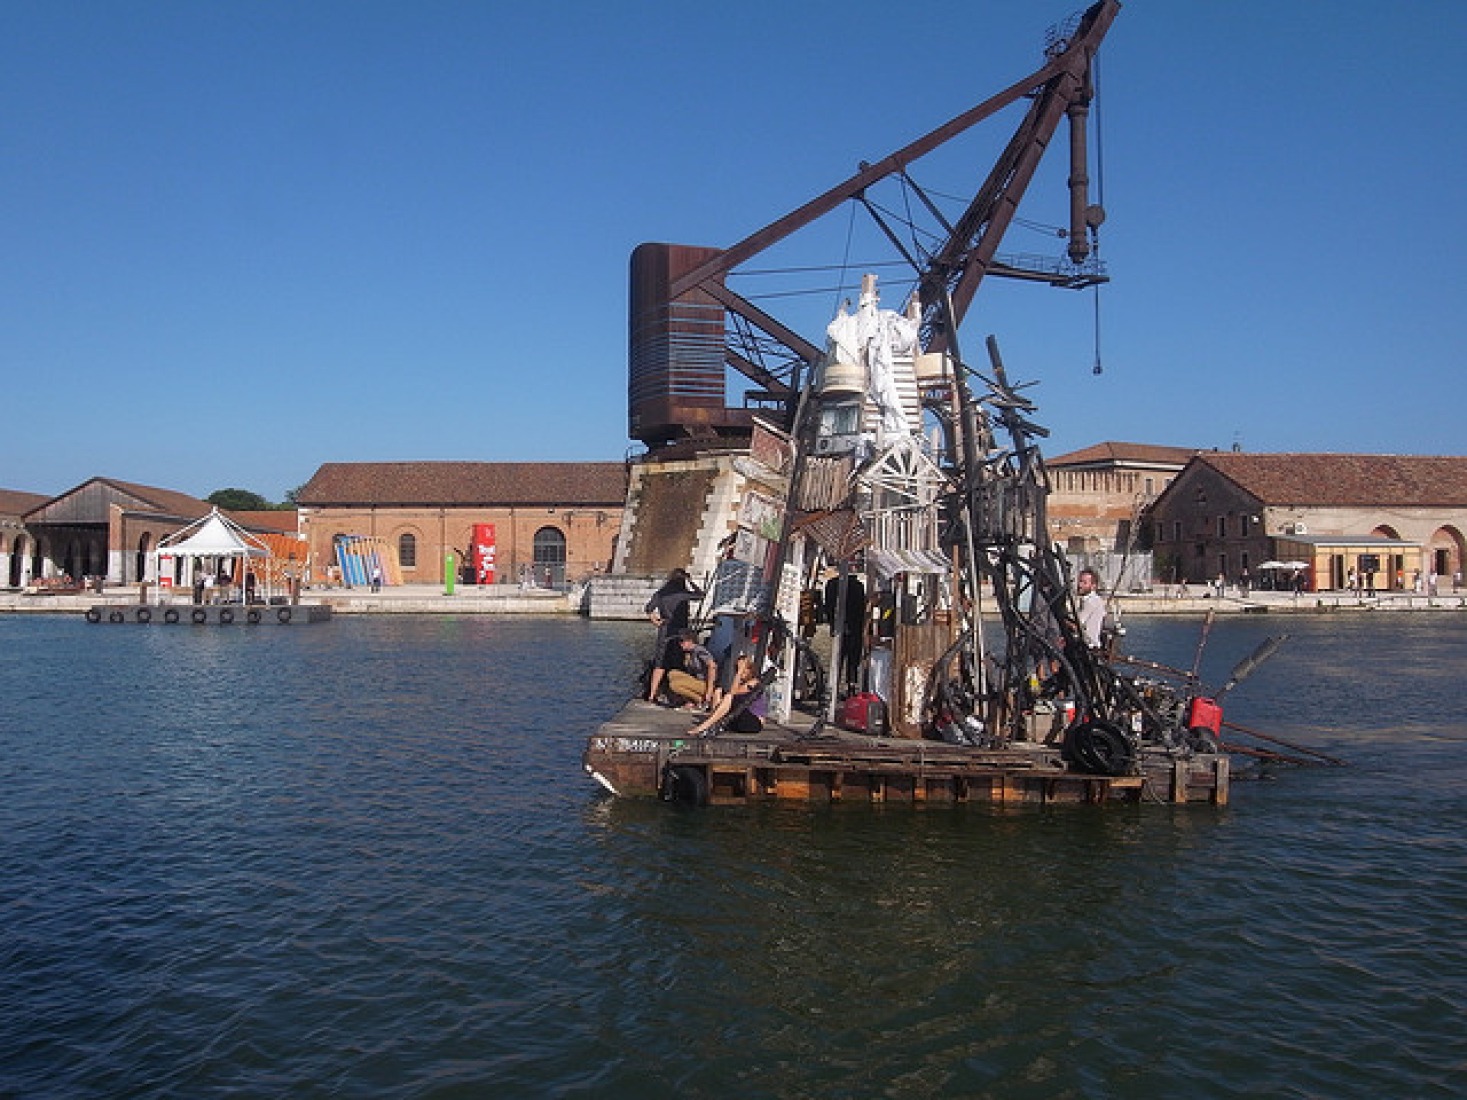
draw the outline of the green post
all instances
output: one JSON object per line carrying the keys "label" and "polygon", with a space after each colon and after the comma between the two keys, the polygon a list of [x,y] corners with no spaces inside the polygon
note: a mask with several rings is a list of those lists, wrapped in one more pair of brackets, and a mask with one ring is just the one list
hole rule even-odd
{"label": "green post", "polygon": [[450,551],[445,554],[445,595],[453,596],[456,576],[456,561],[454,552]]}

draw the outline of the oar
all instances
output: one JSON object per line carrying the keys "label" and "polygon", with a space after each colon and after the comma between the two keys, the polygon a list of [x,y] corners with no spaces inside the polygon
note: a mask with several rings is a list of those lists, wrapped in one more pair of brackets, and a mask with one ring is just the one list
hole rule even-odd
{"label": "oar", "polygon": [[1286,747],[1315,757],[1333,766],[1347,766],[1345,761],[1339,759],[1287,740],[1262,733],[1229,721],[1224,720],[1222,725],[1226,727],[1257,739],[1282,745]]}
{"label": "oar", "polygon": [[1218,745],[1222,751],[1229,754],[1243,755],[1266,761],[1277,761],[1302,766],[1306,766],[1316,763],[1315,761],[1289,755],[1270,750],[1232,744],[1224,742]]}
{"label": "oar", "polygon": [[1258,666],[1271,657],[1289,636],[1286,634],[1266,639],[1255,651],[1237,664],[1232,671],[1227,681],[1213,698],[1220,700],[1231,690],[1248,677]]}
{"label": "oar", "polygon": [[1214,609],[1209,609],[1205,617],[1194,658],[1194,663],[1190,675],[1190,681],[1195,685],[1198,681],[1203,651],[1206,645],[1208,637],[1216,616]]}
{"label": "oar", "polygon": [[1113,659],[1112,664],[1117,665],[1124,665],[1142,668],[1171,675],[1185,680],[1189,675],[1186,671],[1158,662],[1125,655],[1121,655]]}

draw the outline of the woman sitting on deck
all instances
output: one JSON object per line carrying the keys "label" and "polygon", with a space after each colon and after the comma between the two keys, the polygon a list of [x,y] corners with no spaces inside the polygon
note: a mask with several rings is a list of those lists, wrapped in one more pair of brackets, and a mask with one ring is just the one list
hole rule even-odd
{"label": "woman sitting on deck", "polygon": [[753,709],[762,705],[764,684],[754,671],[754,660],[745,653],[736,659],[733,683],[730,690],[722,694],[714,708],[704,719],[689,730],[691,736],[711,736],[727,718],[725,728],[731,732],[756,733],[763,729],[763,719]]}

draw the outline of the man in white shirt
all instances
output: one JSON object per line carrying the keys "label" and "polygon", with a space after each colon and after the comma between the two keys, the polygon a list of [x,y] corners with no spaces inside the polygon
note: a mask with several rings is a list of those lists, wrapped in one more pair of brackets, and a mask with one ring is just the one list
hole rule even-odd
{"label": "man in white shirt", "polygon": [[1101,637],[1105,615],[1105,601],[1098,591],[1098,576],[1092,569],[1084,568],[1078,573],[1076,581],[1078,598],[1077,607],[1080,623],[1087,647],[1093,650],[1099,649],[1101,645]]}

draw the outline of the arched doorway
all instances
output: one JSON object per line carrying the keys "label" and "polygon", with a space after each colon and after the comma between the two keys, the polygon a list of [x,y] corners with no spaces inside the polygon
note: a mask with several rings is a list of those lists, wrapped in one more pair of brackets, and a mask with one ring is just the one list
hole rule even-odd
{"label": "arched doorway", "polygon": [[1433,532],[1428,544],[1427,567],[1436,576],[1439,591],[1450,583],[1453,592],[1460,592],[1462,585],[1462,575],[1464,560],[1467,556],[1467,541],[1460,530],[1453,526],[1444,526]]}
{"label": "arched doorway", "polygon": [[561,531],[553,527],[543,527],[535,533],[533,543],[535,578],[537,582],[548,587],[559,587],[564,585],[566,568],[566,537]]}
{"label": "arched doorway", "polygon": [[10,555],[7,581],[10,587],[19,588],[28,583],[30,576],[30,559],[34,553],[34,542],[28,535],[20,534],[15,537]]}

